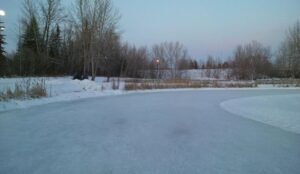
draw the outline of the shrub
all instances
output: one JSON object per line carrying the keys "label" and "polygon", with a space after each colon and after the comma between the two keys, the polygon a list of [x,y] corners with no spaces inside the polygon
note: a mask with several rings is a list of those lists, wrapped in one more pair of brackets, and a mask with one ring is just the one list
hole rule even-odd
{"label": "shrub", "polygon": [[112,89],[115,90],[119,89],[119,82],[115,82],[117,81],[114,79],[112,81]]}
{"label": "shrub", "polygon": [[45,80],[41,79],[43,80],[37,81],[36,80],[33,84],[29,89],[29,91],[27,95],[31,98],[38,98],[45,97],[47,96],[47,92],[46,87]]}
{"label": "shrub", "polygon": [[[26,89],[23,89],[22,85],[20,84],[22,83],[16,83],[15,86],[14,92],[12,92],[11,97],[8,99],[22,99],[26,98]],[[7,92],[8,94],[8,91]]]}
{"label": "shrub", "polygon": [[14,89],[8,88],[4,91],[0,92],[0,101],[5,101],[13,99],[20,100],[22,100],[30,98],[38,98],[45,97],[47,96],[47,92],[46,83],[44,79],[33,80],[29,79],[23,79],[20,81],[15,83]]}
{"label": "shrub", "polygon": [[185,88],[209,88],[207,87],[216,88],[248,88],[257,87],[257,85],[253,82],[234,82],[228,83],[221,81],[200,81],[184,80],[176,79],[176,80],[156,81],[152,81],[145,80],[144,82],[140,81],[139,82],[127,81],[125,83],[125,90],[138,90],[159,89],[169,89],[174,88],[172,89]]}

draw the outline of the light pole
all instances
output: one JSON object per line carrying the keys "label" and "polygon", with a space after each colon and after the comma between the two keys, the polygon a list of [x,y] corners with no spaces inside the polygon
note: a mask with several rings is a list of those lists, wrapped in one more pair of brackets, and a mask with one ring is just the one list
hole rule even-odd
{"label": "light pole", "polygon": [[157,66],[157,81],[159,78],[159,71],[160,59],[158,57],[155,62]]}

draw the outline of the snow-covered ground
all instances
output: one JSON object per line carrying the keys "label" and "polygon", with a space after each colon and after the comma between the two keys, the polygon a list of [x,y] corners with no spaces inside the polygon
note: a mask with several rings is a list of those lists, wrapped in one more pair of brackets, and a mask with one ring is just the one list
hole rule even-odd
{"label": "snow-covered ground", "polygon": [[186,79],[197,80],[226,80],[230,79],[231,69],[196,69],[194,70],[185,70],[181,72],[181,77]]}
{"label": "snow-covered ground", "polygon": [[231,100],[221,103],[221,106],[228,111],[238,115],[268,124],[290,131],[300,134],[300,94],[295,94],[293,95],[285,95],[267,96],[263,96],[247,98],[237,99]]}
{"label": "snow-covered ground", "polygon": [[[167,174],[199,173],[246,174],[260,173],[269,174],[279,174],[283,173],[300,174],[300,134],[293,133],[227,112],[220,107],[220,103],[235,99],[261,96],[250,101],[251,105],[258,100],[259,104],[264,104],[263,98],[277,101],[268,107],[282,105],[282,112],[298,112],[299,103],[297,106],[299,90],[287,90],[283,89],[273,90],[241,90],[223,89],[221,90],[207,90],[134,94],[111,97],[104,97],[67,102],[54,103],[25,109],[0,113],[0,173],[19,174],[23,173],[38,174],[53,174],[66,173],[79,174],[83,173],[96,174],[100,173],[127,174]],[[297,100],[295,104],[289,103]],[[297,95],[294,99],[293,95]]]}
{"label": "snow-covered ground", "polygon": [[[141,93],[173,91],[185,91],[196,90],[194,89],[170,89],[158,90],[136,91],[128,92],[124,91],[124,83],[121,79],[120,88],[117,90],[112,90],[112,81],[109,83],[106,82],[106,78],[102,77],[97,77],[95,82],[88,80],[81,81],[77,80],[72,80],[72,77],[45,77],[43,78],[31,78],[32,80],[39,79],[43,79],[45,80],[48,93],[49,96],[45,98],[30,100],[21,101],[17,100],[13,100],[6,102],[0,102],[0,112],[5,111],[17,109],[28,108],[34,106],[52,103],[66,101],[73,101],[75,100],[89,98],[105,96],[120,95],[131,93]],[[19,78],[0,78],[0,91],[6,90],[8,88],[14,89],[15,83],[25,79]],[[282,89],[284,88],[275,87],[272,85],[259,85],[257,89]],[[191,70],[186,72],[194,79],[198,76],[197,73],[202,73],[204,72]],[[222,83],[250,83],[247,81],[243,82],[229,81],[219,82]],[[197,90],[229,90],[227,89],[217,89],[203,88]],[[237,90],[257,90],[252,88],[250,89],[245,88],[241,89],[234,89]],[[291,89],[300,89],[298,88],[288,88]]]}
{"label": "snow-covered ground", "polygon": [[[182,70],[177,72],[177,77],[180,77],[184,79],[197,80],[225,80],[232,79],[231,77],[230,79],[232,69],[193,69],[191,70]],[[172,71],[170,70],[161,70],[159,71],[161,79],[171,79],[172,77]],[[151,72],[147,72],[141,76],[145,76],[145,78],[151,78]]]}
{"label": "snow-covered ground", "polygon": [[[29,78],[32,80],[41,79],[45,80],[48,94],[49,96],[46,98],[37,99],[24,101],[14,100],[7,102],[0,102],[0,112],[10,110],[16,109],[27,108],[33,106],[51,103],[65,101],[71,101],[80,99],[97,97],[104,96],[118,95],[132,93],[124,91],[124,83],[121,78],[120,86],[119,90],[112,90],[112,80],[108,84],[105,77],[97,77],[95,82],[88,80],[81,81],[77,80],[72,80],[72,77],[55,77]],[[217,80],[215,79],[206,77],[205,70],[188,70],[183,72],[183,76],[185,76],[193,80]],[[24,81],[24,78],[0,78],[0,92],[5,90],[9,88],[13,90],[16,82]],[[132,91],[135,92],[141,93],[150,92],[178,91],[196,90],[194,89],[166,89],[162,90]],[[258,89],[283,89],[288,87],[279,87],[269,84],[264,85],[258,85]],[[249,81],[220,81],[219,83],[223,84],[245,83],[249,83]],[[222,74],[221,79],[225,78],[226,74],[228,70],[224,70],[220,73]],[[217,89],[203,88],[199,90],[228,90],[226,89]],[[287,89],[300,89],[299,87],[294,87],[292,86]],[[245,90],[245,88],[241,89],[234,89],[237,90]],[[251,90],[255,90],[252,87]],[[115,78],[115,83],[117,80]]]}
{"label": "snow-covered ground", "polygon": [[[106,78],[102,77],[97,77],[95,82],[88,80],[78,81],[80,80],[72,80],[72,77],[58,77],[56,78],[52,77],[50,78],[31,78],[34,79],[45,79],[47,90],[49,97],[45,98],[30,100],[18,101],[20,100],[14,100],[6,102],[0,102],[0,112],[10,110],[23,108],[50,103],[65,101],[71,101],[80,99],[97,97],[104,96],[118,95],[123,93],[124,84],[122,81],[120,84],[120,90],[112,90],[112,82],[108,83],[106,82]],[[14,89],[15,83],[24,80],[21,78],[10,78],[2,79],[0,77],[0,92],[8,88]]]}

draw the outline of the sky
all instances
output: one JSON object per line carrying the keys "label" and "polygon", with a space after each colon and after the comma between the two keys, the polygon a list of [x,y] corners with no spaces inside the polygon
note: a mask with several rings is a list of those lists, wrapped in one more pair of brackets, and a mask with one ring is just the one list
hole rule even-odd
{"label": "sky", "polygon": [[[120,21],[119,28],[122,34],[122,40],[137,46],[148,46],[150,49],[153,44],[169,41],[179,41],[187,48],[192,58],[197,59],[205,59],[209,54],[220,58],[229,58],[238,44],[245,44],[254,40],[258,41],[267,46],[270,46],[274,52],[284,39],[286,35],[288,28],[300,19],[300,0],[113,0],[114,5],[122,16]],[[1,19],[5,21],[6,28],[7,42],[6,49],[9,51],[14,50],[16,46],[18,32],[18,20],[21,16],[20,8],[23,0],[0,0],[0,9],[5,10],[7,15]],[[63,3],[75,1],[76,0],[64,0]]]}

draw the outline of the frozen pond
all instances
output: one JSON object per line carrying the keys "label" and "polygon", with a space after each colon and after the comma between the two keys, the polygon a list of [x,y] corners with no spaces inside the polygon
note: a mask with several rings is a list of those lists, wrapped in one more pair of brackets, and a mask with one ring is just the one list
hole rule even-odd
{"label": "frozen pond", "polygon": [[261,96],[275,96],[299,94],[299,90],[202,90],[198,91],[171,92],[136,94],[80,100],[78,101],[49,104],[25,109],[0,113],[0,173],[19,174],[23,173],[38,174],[56,174],[65,173],[80,174],[84,173],[93,174],[182,174],[206,173],[239,174],[267,173],[274,174],[279,173],[300,174],[300,134],[293,133],[274,126],[236,115],[221,108],[220,103],[234,99]]}

